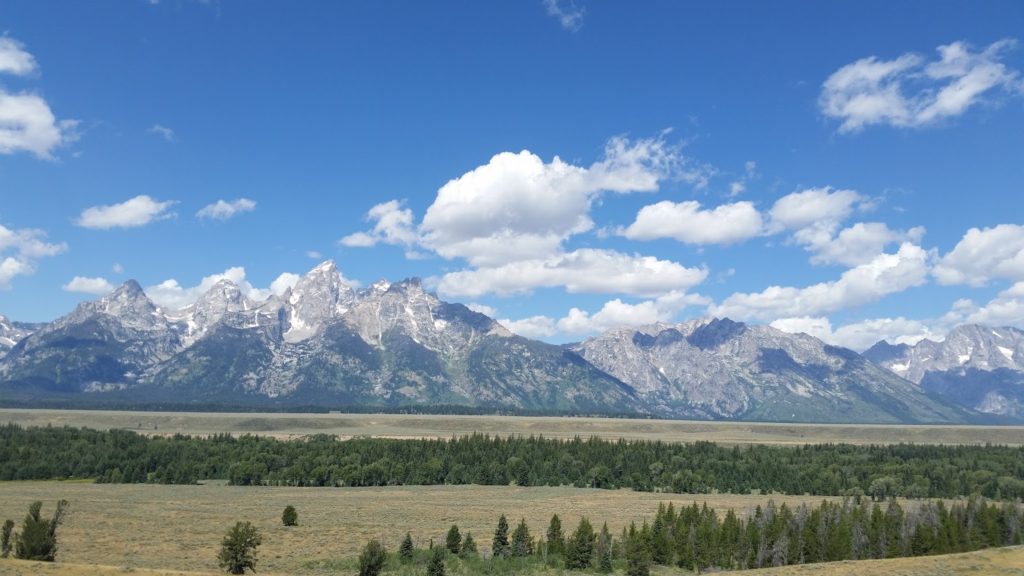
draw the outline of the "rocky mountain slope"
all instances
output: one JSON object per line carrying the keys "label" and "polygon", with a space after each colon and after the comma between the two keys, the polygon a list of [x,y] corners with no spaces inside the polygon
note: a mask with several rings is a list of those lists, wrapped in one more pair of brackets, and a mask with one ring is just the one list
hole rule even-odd
{"label": "rocky mountain slope", "polygon": [[0,363],[0,389],[17,398],[37,398],[61,394],[68,398],[101,397],[138,402],[372,405],[449,404],[543,410],[634,412],[645,410],[630,387],[586,362],[571,350],[515,336],[495,321],[458,304],[445,303],[423,289],[419,281],[381,282],[359,292],[344,284],[332,261],[315,267],[287,292],[258,303],[250,300],[231,281],[220,281],[190,306],[169,312],[154,305],[135,282],[128,282],[100,300],[81,304],[74,312],[21,339]]}
{"label": "rocky mountain slope", "polygon": [[629,384],[658,412],[692,417],[803,421],[896,422],[960,421],[965,418],[965,412],[928,396],[911,383],[876,366],[851,350],[830,346],[807,334],[788,334],[764,325],[748,325],[726,319],[699,319],[676,325],[661,324],[637,329],[617,329],[573,346],[589,362]]}
{"label": "rocky mountain slope", "polygon": [[38,329],[37,325],[15,322],[0,314],[0,358],[3,358],[10,349],[14,347],[16,343]]}
{"label": "rocky mountain slope", "polygon": [[1024,331],[1010,327],[995,328],[978,325],[961,325],[952,330],[941,343],[926,339],[914,345],[892,345],[882,340],[864,353],[865,357],[902,377],[919,384],[925,390],[981,412],[1020,418],[1024,416]]}

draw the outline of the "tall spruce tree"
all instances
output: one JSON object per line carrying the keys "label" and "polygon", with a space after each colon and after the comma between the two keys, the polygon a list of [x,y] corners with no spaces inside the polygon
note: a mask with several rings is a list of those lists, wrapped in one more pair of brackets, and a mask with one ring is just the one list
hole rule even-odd
{"label": "tall spruce tree", "polygon": [[527,525],[524,518],[521,521],[513,532],[511,543],[511,556],[516,557],[527,557],[533,554],[534,550],[533,544],[534,544]]}
{"label": "tall spruce tree", "polygon": [[499,519],[492,542],[492,557],[499,558],[507,558],[511,553],[509,538],[509,527],[506,516],[502,514]]}
{"label": "tall spruce tree", "polygon": [[547,540],[547,549],[549,554],[554,555],[560,555],[564,554],[565,542],[560,519],[558,515],[554,514],[550,521],[546,536]]}
{"label": "tall spruce tree", "polygon": [[58,503],[52,519],[41,518],[41,509],[42,503],[38,501],[32,503],[22,525],[21,532],[15,537],[15,556],[20,559],[42,561],[54,561],[58,548],[56,532],[58,527],[62,522],[68,502],[62,499]]}
{"label": "tall spruce tree", "polygon": [[593,527],[587,518],[583,517],[573,534],[566,543],[565,562],[566,568],[571,569],[586,569],[592,566],[593,558],[593,554],[595,539]]}
{"label": "tall spruce tree", "polygon": [[650,576],[650,571],[651,559],[648,545],[637,530],[635,524],[631,523],[630,529],[625,544],[626,576]]}
{"label": "tall spruce tree", "polygon": [[597,559],[597,568],[598,572],[607,574],[613,572],[612,555],[613,544],[611,535],[606,522],[604,523],[596,541],[595,548],[595,552]]}
{"label": "tall spruce tree", "polygon": [[401,563],[407,563],[413,559],[415,551],[414,543],[410,533],[408,531],[400,545],[398,554]]}
{"label": "tall spruce tree", "polygon": [[255,571],[257,547],[262,543],[262,539],[256,527],[249,522],[238,521],[228,532],[224,537],[218,559],[220,567],[235,575],[244,574],[247,569]]}
{"label": "tall spruce tree", "polygon": [[446,536],[446,549],[453,554],[459,554],[462,542],[462,537],[456,524],[453,524],[450,528]]}

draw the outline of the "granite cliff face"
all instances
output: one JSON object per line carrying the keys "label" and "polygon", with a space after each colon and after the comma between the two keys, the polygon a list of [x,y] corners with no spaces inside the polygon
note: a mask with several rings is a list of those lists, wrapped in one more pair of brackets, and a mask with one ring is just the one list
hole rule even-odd
{"label": "granite cliff face", "polygon": [[129,282],[97,301],[82,303],[74,312],[30,334],[21,335],[0,364],[0,388],[13,397],[38,398],[59,393],[70,399],[112,398],[127,402],[340,404],[383,405],[449,404],[503,408],[607,412],[644,412],[631,387],[587,363],[572,350],[515,336],[494,320],[458,304],[446,303],[424,290],[418,279],[378,283],[362,291],[345,284],[332,261],[312,269],[284,294],[256,303],[229,280],[220,281],[188,307],[167,312],[154,305],[135,282]]}
{"label": "granite cliff face", "polygon": [[788,334],[764,325],[748,325],[726,319],[699,319],[676,325],[661,324],[637,329],[616,329],[573,347],[590,362],[634,387],[640,397],[657,411],[686,417],[803,421],[889,422],[958,421],[964,418],[964,412],[929,397],[911,383],[879,368],[851,350],[830,346],[807,334]]}
{"label": "granite cliff face", "polygon": [[864,353],[865,357],[896,374],[920,385],[924,390],[980,412],[1019,418],[1024,417],[1024,331],[1010,327],[997,328],[978,325],[962,325],[953,329],[942,342],[925,339],[914,345],[891,345],[884,341],[876,344]]}

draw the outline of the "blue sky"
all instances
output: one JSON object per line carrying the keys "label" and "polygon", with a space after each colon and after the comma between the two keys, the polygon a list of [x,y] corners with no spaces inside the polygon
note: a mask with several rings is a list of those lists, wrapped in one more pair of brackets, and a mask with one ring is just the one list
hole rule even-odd
{"label": "blue sky", "polygon": [[1018,2],[627,2],[565,1],[303,3],[181,0],[63,3],[11,0],[0,8],[0,314],[24,321],[48,321],[131,277],[166,307],[184,304],[220,274],[242,282],[255,298],[279,290],[321,260],[331,258],[353,283],[420,276],[446,300],[471,303],[528,336],[566,342],[621,324],[718,314],[814,334],[859,349],[881,337],[904,341],[940,335],[958,322],[1024,325],[1024,5]]}

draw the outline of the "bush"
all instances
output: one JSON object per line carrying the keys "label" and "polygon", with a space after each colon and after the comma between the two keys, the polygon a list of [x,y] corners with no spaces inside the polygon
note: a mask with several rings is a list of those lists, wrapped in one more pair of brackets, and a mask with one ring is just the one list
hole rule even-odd
{"label": "bush", "polygon": [[9,556],[12,549],[13,541],[12,541],[14,522],[8,518],[3,525],[2,532],[0,532],[0,558],[6,558]]}
{"label": "bush", "polygon": [[459,554],[460,558],[468,558],[477,554],[477,547],[471,533],[467,532],[463,540]]}
{"label": "bush", "polygon": [[449,530],[446,537],[446,548],[453,554],[459,554],[462,541],[462,537],[457,526],[453,524]]}
{"label": "bush", "polygon": [[376,540],[370,540],[364,548],[359,557],[359,576],[379,576],[386,560],[386,552],[382,544]]}
{"label": "bush", "polygon": [[232,574],[244,574],[247,568],[255,572],[256,558],[256,549],[262,543],[262,539],[256,527],[249,522],[239,522],[227,532],[222,541],[222,547],[218,557],[220,567]]}
{"label": "bush", "polygon": [[282,516],[282,522],[284,526],[297,526],[297,520],[298,518],[296,509],[292,505],[288,505],[284,510]]}

